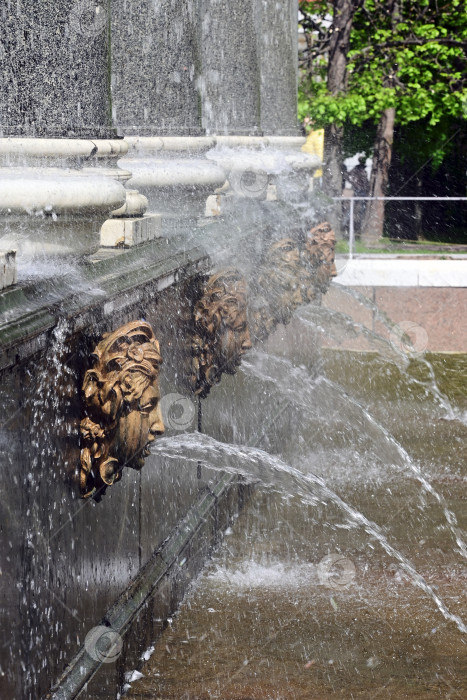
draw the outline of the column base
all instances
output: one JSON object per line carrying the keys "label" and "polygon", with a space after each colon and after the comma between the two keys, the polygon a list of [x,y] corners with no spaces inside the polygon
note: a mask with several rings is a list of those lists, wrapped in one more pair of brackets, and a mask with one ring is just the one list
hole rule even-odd
{"label": "column base", "polygon": [[65,257],[75,257],[94,252],[100,245],[99,229],[109,214],[125,202],[126,193],[122,183],[131,175],[117,168],[117,158],[127,151],[127,145],[121,140],[112,141],[60,139],[29,139],[1,138],[0,143],[0,247],[17,251],[18,266],[32,262]]}
{"label": "column base", "polygon": [[102,224],[100,235],[100,243],[101,247],[132,247],[155,239],[161,237],[161,215],[150,213],[138,218],[121,218],[109,219]]}
{"label": "column base", "polygon": [[[216,147],[207,154],[208,158],[224,169],[229,185],[225,192],[225,197],[244,198],[260,200],[281,201],[295,203],[305,201],[308,195],[311,177],[321,164],[318,158],[300,150],[305,141],[304,137],[282,136],[255,137],[239,136],[217,136]],[[222,197],[220,200],[222,210]]]}
{"label": "column base", "polygon": [[148,198],[150,211],[160,215],[162,235],[172,236],[186,231],[195,226],[200,218],[204,217],[207,198],[225,183],[225,172],[216,164],[205,157],[206,152],[216,144],[212,137],[126,137],[130,148],[128,156],[121,160],[121,164],[133,173],[127,185],[133,187]]}
{"label": "column base", "polygon": [[16,268],[16,251],[12,250],[13,251],[0,251],[0,290],[15,284],[17,279]]}

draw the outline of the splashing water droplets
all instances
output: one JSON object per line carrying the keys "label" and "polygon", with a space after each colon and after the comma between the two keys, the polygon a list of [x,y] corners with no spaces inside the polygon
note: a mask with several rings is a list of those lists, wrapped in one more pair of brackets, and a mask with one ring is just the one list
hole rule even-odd
{"label": "splashing water droplets", "polygon": [[224,444],[200,434],[188,434],[174,438],[162,438],[152,449],[153,454],[175,459],[182,453],[185,458],[193,462],[202,461],[212,469],[241,475],[253,481],[259,479],[263,484],[282,490],[291,495],[299,495],[303,502],[312,506],[322,503],[333,503],[346,515],[350,522],[361,528],[384,549],[387,554],[396,560],[413,585],[420,589],[431,598],[439,611],[447,621],[453,622],[461,633],[467,634],[467,627],[460,617],[450,612],[446,605],[405,556],[390,544],[378,525],[368,520],[363,514],[341,499],[336,493],[329,489],[321,478],[310,474],[304,474],[284,463],[278,458],[256,448]]}

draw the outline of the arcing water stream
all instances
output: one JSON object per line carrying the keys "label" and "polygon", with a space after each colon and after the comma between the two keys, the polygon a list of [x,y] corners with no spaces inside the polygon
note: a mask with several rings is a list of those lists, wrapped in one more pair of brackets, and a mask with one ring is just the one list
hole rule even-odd
{"label": "arcing water stream", "polygon": [[[450,446],[450,460],[462,465],[455,446],[467,438],[461,412],[439,388],[433,369],[424,357],[416,359],[428,368],[421,377],[411,374],[411,359],[388,341],[364,330],[383,353],[376,369],[393,382],[395,367],[400,376],[383,399],[355,397],[330,378],[293,364],[288,358],[257,351],[248,354],[236,378],[226,378],[214,391],[210,424],[217,439],[197,433],[159,439],[152,450],[163,459],[183,458],[203,467],[204,484],[212,470],[240,474],[257,485],[257,494],[209,568],[193,590],[151,661],[143,670],[145,676],[127,692],[136,699],[141,689],[165,698],[278,699],[318,697],[406,697],[408,687],[416,698],[464,697],[467,602],[462,581],[467,576],[465,522],[461,506],[465,493],[464,479],[452,469],[453,489],[442,480],[443,456]],[[300,313],[300,323],[342,328],[342,318],[327,310]],[[415,457],[409,443],[393,436],[394,424],[421,438]],[[362,331],[349,317],[344,325],[351,334]],[[362,355],[351,361],[369,370],[371,362]],[[430,454],[435,439],[443,448]],[[407,580],[422,597],[411,595]]]}
{"label": "arcing water stream", "polygon": [[[290,496],[297,495],[307,504],[316,505],[317,502],[335,504],[348,518],[349,524],[363,528],[367,534],[378,542],[384,551],[400,563],[402,569],[409,577],[412,583],[430,596],[445,619],[454,622],[462,633],[467,634],[467,627],[461,619],[449,611],[444,603],[416,570],[408,559],[390,544],[378,525],[370,521],[359,511],[344,501],[317,476],[309,474],[303,474],[275,457],[256,448],[221,443],[206,436],[194,433],[174,438],[162,438],[153,449],[153,453],[175,459],[182,454],[189,460],[197,463],[202,460],[209,468],[238,474],[251,480],[260,480],[263,484],[280,490]],[[236,467],[231,462],[242,465]]]}
{"label": "arcing water stream", "polygon": [[[270,375],[268,379],[273,381],[287,399],[309,411],[314,404],[315,408],[326,404],[321,402],[315,392],[316,384],[323,384],[325,394],[333,396],[332,404],[338,406],[345,403],[361,415],[364,423],[357,427],[367,436],[372,434],[375,440],[384,441],[395,453],[395,460],[388,462],[388,466],[404,470],[414,476],[421,485],[425,493],[431,495],[442,508],[448,524],[463,557],[467,559],[467,547],[465,543],[466,535],[458,526],[457,519],[454,513],[449,508],[444,498],[432,485],[423,474],[419,465],[414,462],[406,451],[394,438],[368,411],[363,405],[353,398],[342,392],[342,388],[322,376],[315,385],[310,384],[310,378],[305,369],[294,368],[288,360],[271,356],[262,357],[260,353],[254,353],[244,364],[244,370],[251,375],[255,375],[265,379],[264,366],[265,362],[269,363],[268,371],[278,378],[274,381]],[[443,407],[448,406],[450,415],[455,414],[446,397],[443,397]],[[434,383],[436,390],[434,394],[435,398],[442,394]],[[283,365],[287,365],[287,372],[282,371]]]}

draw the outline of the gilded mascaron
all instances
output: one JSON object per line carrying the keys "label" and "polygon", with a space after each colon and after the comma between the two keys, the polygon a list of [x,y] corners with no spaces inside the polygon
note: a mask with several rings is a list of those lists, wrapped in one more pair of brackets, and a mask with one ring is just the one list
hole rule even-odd
{"label": "gilded mascaron", "polygon": [[305,266],[310,269],[312,277],[312,288],[310,288],[310,301],[320,293],[326,293],[332,280],[337,274],[335,263],[335,249],[336,241],[335,234],[328,222],[322,222],[308,232],[302,252],[302,257]]}
{"label": "gilded mascaron", "polygon": [[143,321],[134,321],[109,334],[105,334],[93,352],[94,367],[86,371],[82,389],[86,416],[81,422],[80,488],[83,498],[91,496],[99,499],[107,487],[120,480],[123,467],[128,466],[138,469],[143,465],[148,446],[164,429],[160,405],[160,396],[158,377],[162,360],[158,343],[150,325]]}
{"label": "gilded mascaron", "polygon": [[333,230],[326,221],[312,229],[300,243],[291,238],[283,238],[271,245],[259,270],[257,278],[253,285],[254,292],[251,302],[251,310],[252,334],[256,340],[264,340],[269,336],[279,323],[287,325],[296,309],[301,305],[319,299],[320,295],[326,292],[332,279],[336,274],[334,259],[335,237]]}
{"label": "gilded mascaron", "polygon": [[191,385],[195,393],[203,398],[209,393],[211,386],[219,382],[223,373],[234,374],[241,361],[243,354],[252,347],[247,321],[247,286],[239,272],[233,269],[227,269],[212,276],[207,282],[201,297],[195,304],[191,348],[192,352]]}
{"label": "gilded mascaron", "polygon": [[307,289],[311,283],[310,275],[302,263],[298,243],[290,238],[283,238],[272,245],[267,253],[258,275],[252,310],[253,336],[258,340],[265,340],[279,323],[286,325],[290,320],[294,312],[299,306],[307,301]]}

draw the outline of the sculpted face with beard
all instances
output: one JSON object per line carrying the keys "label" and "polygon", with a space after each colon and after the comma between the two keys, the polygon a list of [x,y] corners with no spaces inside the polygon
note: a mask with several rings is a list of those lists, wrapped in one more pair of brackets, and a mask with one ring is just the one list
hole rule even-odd
{"label": "sculpted face with beard", "polygon": [[304,249],[302,253],[304,264],[311,268],[313,283],[312,298],[316,297],[316,293],[326,293],[332,280],[337,274],[335,263],[335,249],[336,241],[335,234],[328,222],[324,222],[311,229],[306,238]]}
{"label": "sculpted face with beard", "polygon": [[286,325],[290,320],[295,310],[308,300],[308,288],[311,283],[310,276],[302,262],[298,243],[290,238],[283,238],[271,246],[261,267],[257,283],[257,294],[254,302],[255,306],[252,312],[253,322],[253,335],[259,340],[265,339],[275,328],[280,323]]}
{"label": "sculpted face with beard", "polygon": [[139,469],[143,465],[148,446],[164,429],[161,411],[158,377],[162,359],[158,343],[149,324],[141,320],[127,324],[111,334],[106,334],[92,353],[96,364],[86,372],[82,388],[86,416],[81,422],[80,485],[82,496],[100,498],[108,487],[121,479],[123,466]]}
{"label": "sculpted face with beard", "polygon": [[211,386],[219,382],[223,373],[235,374],[245,352],[252,347],[247,318],[247,285],[238,270],[228,269],[214,275],[208,280],[201,297],[195,305],[194,312],[194,332],[192,340],[192,367],[191,384],[195,393],[203,398],[209,393]]}

